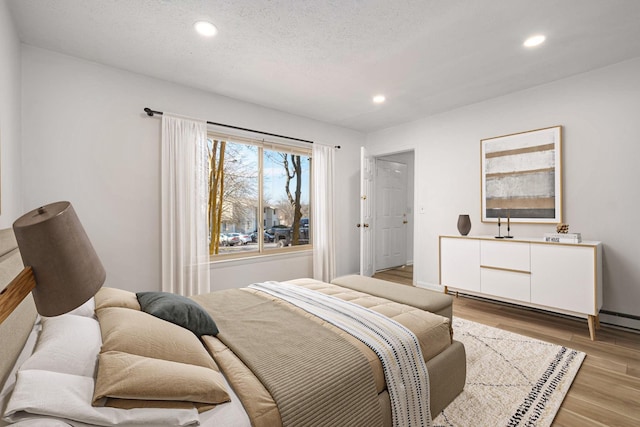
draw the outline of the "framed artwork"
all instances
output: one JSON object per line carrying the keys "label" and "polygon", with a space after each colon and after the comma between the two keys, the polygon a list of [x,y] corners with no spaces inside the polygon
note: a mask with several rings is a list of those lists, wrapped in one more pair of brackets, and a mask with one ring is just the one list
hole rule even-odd
{"label": "framed artwork", "polygon": [[562,126],[546,128],[481,140],[481,214],[482,222],[498,222],[499,217],[517,223],[549,223],[556,224],[562,222],[561,142]]}

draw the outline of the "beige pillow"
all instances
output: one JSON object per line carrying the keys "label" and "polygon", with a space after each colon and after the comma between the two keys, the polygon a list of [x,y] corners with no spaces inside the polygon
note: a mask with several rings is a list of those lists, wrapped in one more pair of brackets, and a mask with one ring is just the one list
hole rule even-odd
{"label": "beige pillow", "polygon": [[114,351],[100,353],[99,365],[93,399],[94,405],[102,403],[104,398],[109,398],[108,405],[114,407],[175,407],[182,408],[189,405],[207,409],[214,405],[230,401],[222,375],[218,372],[204,367],[150,358]]}
{"label": "beige pillow", "polygon": [[131,399],[107,398],[104,401],[104,407],[108,407],[120,409],[152,408],[161,409],[191,409],[195,407],[199,412],[203,412],[215,408],[216,404],[207,404],[183,401],[151,400]]}
{"label": "beige pillow", "polygon": [[102,352],[118,351],[135,355],[210,368],[217,371],[218,367],[203,345],[193,333],[188,330],[174,324],[155,317],[147,313],[118,307],[110,307],[97,310],[102,336]]}
{"label": "beige pillow", "polygon": [[112,307],[121,307],[133,309],[138,311],[141,309],[135,293],[128,291],[116,288],[102,287],[96,294],[94,298],[95,300],[95,310],[97,311],[103,308]]}

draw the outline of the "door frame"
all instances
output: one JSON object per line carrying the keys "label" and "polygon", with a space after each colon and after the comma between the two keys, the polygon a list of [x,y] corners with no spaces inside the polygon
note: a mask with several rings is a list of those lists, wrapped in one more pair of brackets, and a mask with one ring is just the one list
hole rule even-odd
{"label": "door frame", "polygon": [[[377,158],[383,158],[399,154],[408,153],[413,153],[414,164],[413,173],[409,175],[408,180],[411,180],[413,184],[413,192],[412,221],[410,221],[410,232],[413,237],[415,235],[413,234],[416,214],[415,208],[417,199],[417,190],[415,176],[415,160],[417,157],[417,147],[411,146],[397,146],[393,148],[387,147],[366,147],[367,155],[374,160],[374,165]],[[415,256],[416,242],[413,238],[412,247],[412,255],[414,268],[413,279],[414,285],[416,282],[415,278],[416,276],[416,263]],[[371,231],[374,233],[371,240],[375,239],[375,231],[376,227],[375,222],[376,220],[374,211],[373,220],[374,224]],[[375,179],[376,174],[374,170],[373,194],[375,198],[377,190]],[[375,263],[375,254],[371,253],[371,257],[373,258],[371,262]],[[376,266],[373,264],[373,271],[376,272]],[[375,243],[373,246],[375,249]]]}

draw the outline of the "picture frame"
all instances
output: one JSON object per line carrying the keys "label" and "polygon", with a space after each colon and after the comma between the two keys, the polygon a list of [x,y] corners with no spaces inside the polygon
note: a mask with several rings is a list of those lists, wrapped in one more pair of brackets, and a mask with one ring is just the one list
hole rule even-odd
{"label": "picture frame", "polygon": [[513,223],[544,223],[555,224],[563,222],[562,185],[562,126],[556,126],[489,138],[481,140],[481,222],[496,222],[507,219]]}

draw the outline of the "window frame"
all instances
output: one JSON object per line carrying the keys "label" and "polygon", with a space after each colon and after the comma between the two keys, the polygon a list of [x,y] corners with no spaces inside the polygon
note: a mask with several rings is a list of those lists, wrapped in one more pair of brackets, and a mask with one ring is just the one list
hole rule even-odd
{"label": "window frame", "polygon": [[[313,211],[312,207],[314,202],[312,193],[313,179],[313,173],[312,148],[294,144],[270,141],[211,130],[207,130],[207,139],[215,139],[233,143],[238,143],[256,146],[258,150],[258,202],[257,213],[258,235],[262,237],[265,230],[264,223],[264,205],[263,201],[264,183],[264,150],[270,150],[308,157],[309,161],[309,224],[311,224]],[[227,262],[238,260],[247,260],[251,258],[257,258],[262,259],[270,257],[280,257],[287,254],[299,254],[305,252],[311,252],[313,248],[313,230],[310,226],[309,243],[301,245],[271,248],[265,251],[264,244],[264,239],[258,238],[258,251],[244,251],[235,253],[217,254],[210,254],[209,263]]]}

